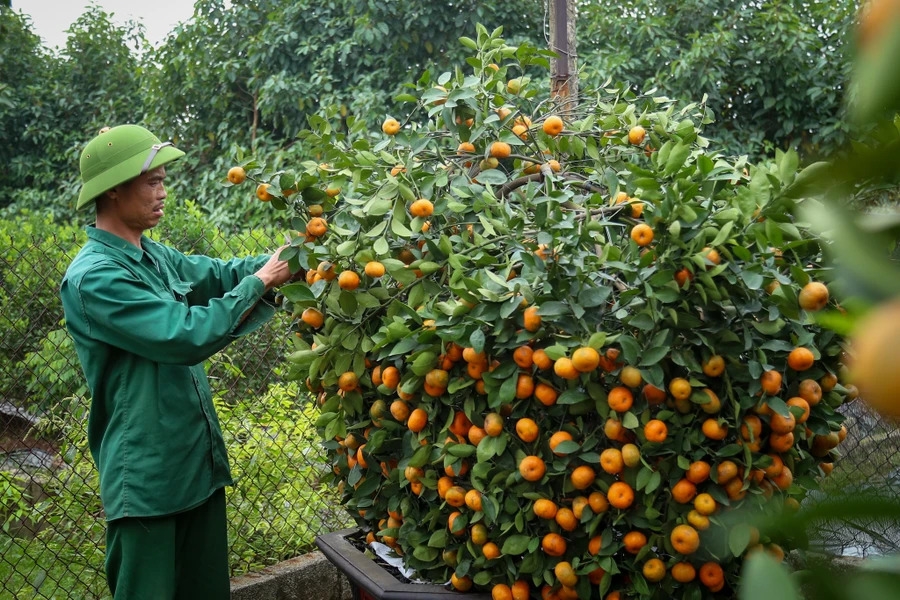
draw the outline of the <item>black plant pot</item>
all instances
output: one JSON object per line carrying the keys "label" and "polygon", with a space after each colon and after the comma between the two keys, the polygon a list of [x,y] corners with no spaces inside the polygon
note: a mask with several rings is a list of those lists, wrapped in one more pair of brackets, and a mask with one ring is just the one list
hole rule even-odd
{"label": "black plant pot", "polygon": [[351,584],[354,600],[451,600],[490,600],[490,594],[474,593],[462,594],[442,585],[413,583],[401,581],[379,563],[352,544],[348,539],[361,534],[357,527],[319,536],[315,540],[317,546],[330,562],[347,577]]}

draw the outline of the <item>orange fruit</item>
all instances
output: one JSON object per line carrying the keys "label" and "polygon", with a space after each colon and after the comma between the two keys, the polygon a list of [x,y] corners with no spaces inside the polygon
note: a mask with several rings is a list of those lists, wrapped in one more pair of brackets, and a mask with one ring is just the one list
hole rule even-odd
{"label": "orange fruit", "polygon": [[688,583],[692,581],[696,578],[696,570],[692,564],[686,561],[682,561],[672,566],[669,572],[674,580],[680,583]]}
{"label": "orange fruit", "polygon": [[477,447],[481,440],[488,436],[485,430],[482,428],[473,424],[469,429],[467,433],[467,437],[469,441],[472,445]]}
{"label": "orange fruit", "polygon": [[246,178],[246,172],[243,167],[237,166],[230,168],[227,174],[227,178],[229,182],[235,185],[242,183]]}
{"label": "orange fruit", "polygon": [[575,489],[582,490],[586,489],[594,483],[596,476],[594,469],[586,465],[580,465],[573,470],[570,476],[570,479]]}
{"label": "orange fruit", "polygon": [[529,600],[530,596],[530,584],[525,580],[518,580],[511,585],[512,600]]}
{"label": "orange fruit", "polygon": [[698,532],[694,528],[689,525],[683,524],[679,524],[674,528],[670,534],[670,541],[674,550],[680,554],[687,555],[692,554],[698,550],[700,545],[700,540]]}
{"label": "orange fruit", "polygon": [[599,461],[602,469],[607,473],[615,475],[624,471],[624,459],[621,451],[616,448],[606,448],[600,453]]}
{"label": "orange fruit", "polygon": [[719,377],[724,373],[725,367],[725,363],[724,358],[720,355],[712,355],[701,365],[704,373],[705,374],[710,377]]}
{"label": "orange fruit", "polygon": [[546,118],[542,126],[542,129],[546,134],[554,137],[560,134],[564,128],[563,120],[559,116],[553,115]]}
{"label": "orange fruit", "polygon": [[813,312],[821,310],[827,305],[829,298],[829,292],[827,287],[823,283],[811,281],[802,287],[798,296],[799,306],[807,311]]}
{"label": "orange fruit", "polygon": [[681,504],[685,504],[691,502],[697,494],[697,489],[695,484],[686,479],[681,479],[671,489],[673,500]]}
{"label": "orange fruit", "polygon": [[573,439],[572,435],[566,431],[560,430],[561,431],[554,432],[549,439],[548,442],[549,447],[554,454],[560,457],[562,454],[556,452],[556,449],[559,444],[565,441],[572,441]]}
{"label": "orange fruit", "polygon": [[648,403],[652,405],[657,405],[665,402],[667,396],[666,391],[647,382],[642,388],[642,392]]}
{"label": "orange fruit", "polygon": [[442,476],[438,479],[437,486],[439,496],[442,500],[446,498],[447,492],[452,488],[454,484],[452,479],[448,476]]}
{"label": "orange fruit", "polygon": [[665,563],[660,559],[655,557],[650,559],[643,565],[642,572],[645,578],[652,583],[658,582],[665,578],[666,574],[666,568]]}
{"label": "orange fruit", "polygon": [[410,214],[414,217],[427,217],[432,215],[434,211],[434,205],[429,199],[421,198],[411,203],[409,210]]}
{"label": "orange fruit", "polygon": [[455,485],[448,489],[444,499],[447,504],[453,507],[461,507],[465,505],[466,490],[462,487],[458,485]]}
{"label": "orange fruit", "polygon": [[622,384],[630,388],[638,388],[643,382],[643,377],[641,372],[638,368],[628,365],[621,368],[619,379]]}
{"label": "orange fruit", "polygon": [[694,277],[693,273],[687,268],[682,268],[675,272],[674,278],[679,288],[683,288],[688,281],[692,281]]}
{"label": "orange fruit", "polygon": [[470,142],[461,142],[458,146],[457,150],[457,154],[474,154],[476,151],[475,145]]}
{"label": "orange fruit", "polygon": [[324,322],[324,316],[322,312],[315,308],[309,307],[304,310],[301,315],[301,321],[316,329],[320,328]]}
{"label": "orange fruit", "polygon": [[795,438],[793,432],[783,433],[784,434],[774,433],[770,435],[768,440],[769,448],[774,451],[783,453],[788,451],[794,446]]}
{"label": "orange fruit", "polygon": [[639,465],[641,461],[641,453],[639,448],[634,444],[628,443],[623,445],[621,450],[624,463],[628,467],[634,467]]}
{"label": "orange fruit", "polygon": [[492,542],[488,542],[481,547],[482,553],[486,559],[491,560],[495,559],[501,556],[501,552],[500,548],[496,543]]}
{"label": "orange fruit", "polygon": [[769,395],[777,395],[781,389],[782,383],[782,376],[780,372],[773,370],[767,370],[760,376],[760,382],[763,392]]}
{"label": "orange fruit", "polygon": [[721,587],[724,583],[724,572],[721,566],[714,562],[707,562],[702,565],[699,570],[699,578],[702,584],[711,590],[715,591],[722,588]]}
{"label": "orange fruit", "polygon": [[619,441],[625,440],[626,430],[620,421],[612,417],[606,420],[604,427],[604,433],[610,440]]}
{"label": "orange fruit", "polygon": [[773,432],[779,434],[786,434],[793,431],[797,423],[796,419],[792,413],[788,413],[787,417],[781,415],[777,413],[773,413],[770,418],[770,427]]}
{"label": "orange fruit", "polygon": [[633,227],[630,233],[631,239],[640,247],[645,247],[651,244],[654,238],[654,233],[652,228],[645,223],[639,223]]}
{"label": "orange fruit", "polygon": [[644,425],[644,434],[648,442],[659,443],[666,441],[668,430],[666,423],[658,419],[652,419]]}
{"label": "orange fruit", "polygon": [[520,368],[527,369],[531,368],[534,363],[533,357],[534,353],[533,349],[530,346],[524,345],[515,349],[513,353],[513,360]]}
{"label": "orange fruit", "polygon": [[307,222],[306,229],[306,233],[310,236],[315,238],[320,237],[326,233],[327,229],[327,221],[321,217],[313,217]]}
{"label": "orange fruit", "polygon": [[801,372],[807,370],[812,367],[815,361],[814,355],[808,348],[802,347],[795,347],[789,354],[787,361],[790,368],[796,371]]}
{"label": "orange fruit", "polygon": [[536,349],[532,354],[532,359],[535,366],[540,370],[549,370],[553,365],[553,361],[546,353],[543,349]]}
{"label": "orange fruit", "polygon": [[270,184],[266,183],[262,183],[258,185],[256,191],[256,195],[259,200],[263,202],[267,202],[271,200],[274,196],[269,192]]}
{"label": "orange fruit", "polygon": [[584,514],[584,509],[590,507],[590,502],[588,498],[584,496],[576,496],[572,501],[572,510],[574,514],[576,519],[580,521]]}
{"label": "orange fruit", "polygon": [[759,440],[762,434],[762,421],[757,415],[749,414],[743,417],[740,429],[742,439],[746,441]]}
{"label": "orange fruit", "polygon": [[588,500],[591,510],[595,515],[600,514],[608,510],[609,504],[606,495],[599,491],[594,491],[588,496]]}
{"label": "orange fruit", "polygon": [[482,510],[482,494],[479,490],[472,488],[465,493],[464,500],[465,505],[472,510],[477,512]]}
{"label": "orange fruit", "polygon": [[550,385],[540,381],[535,387],[534,396],[539,402],[545,406],[550,406],[556,403],[558,396],[557,391]]}
{"label": "orange fruit", "polygon": [[854,354],[850,367],[850,375],[857,386],[848,383],[845,402],[860,396],[873,410],[893,421],[900,419],[900,369],[896,369],[900,361],[900,355],[896,341],[900,335],[900,301],[894,299],[881,304],[863,317],[856,325],[852,334],[851,344]]}
{"label": "orange fruit", "polygon": [[625,551],[631,554],[637,554],[648,542],[646,535],[642,532],[636,530],[632,530],[625,534],[622,541]]}
{"label": "orange fruit", "polygon": [[535,383],[533,377],[526,373],[520,373],[518,376],[516,385],[515,396],[518,399],[527,399],[531,397],[535,390]]}
{"label": "orange fruit", "polygon": [[464,437],[467,436],[469,430],[472,426],[472,423],[463,411],[456,411],[452,422],[449,428],[450,432],[458,436]]}
{"label": "orange fruit", "polygon": [[354,372],[350,371],[340,374],[338,381],[338,388],[346,392],[356,390],[358,386],[358,377]]}
{"label": "orange fruit", "polygon": [[550,556],[558,557],[564,555],[567,548],[567,544],[564,538],[560,534],[551,532],[547,534],[542,538],[541,547],[544,552]]}
{"label": "orange fruit", "polygon": [[539,456],[530,455],[523,458],[518,467],[520,474],[526,481],[535,482],[541,480],[546,472],[546,464]]}
{"label": "orange fruit", "polygon": [[629,142],[633,145],[640,145],[643,141],[646,135],[646,131],[644,127],[640,125],[636,125],[631,127],[628,133],[628,138]]}
{"label": "orange fruit", "polygon": [[685,400],[689,399],[693,391],[691,385],[687,379],[680,377],[675,377],[669,383],[669,392],[675,400]]}
{"label": "orange fruit", "polygon": [[571,360],[573,368],[582,373],[587,373],[596,369],[600,362],[600,355],[594,348],[588,347],[580,347],[573,352]]}
{"label": "orange fruit", "polygon": [[709,388],[705,388],[701,391],[709,398],[709,402],[699,405],[702,411],[708,414],[717,414],[721,409],[721,401],[715,392]]}
{"label": "orange fruit", "polygon": [[537,517],[544,519],[554,519],[558,510],[556,503],[549,499],[544,498],[540,498],[534,501],[533,511]]}
{"label": "orange fruit", "polygon": [[357,289],[360,283],[360,278],[358,274],[353,271],[347,270],[341,272],[338,278],[338,285],[341,289],[349,291]]}
{"label": "orange fruit", "polygon": [[504,142],[497,141],[492,143],[489,149],[489,156],[499,159],[508,158],[511,153],[511,149],[510,145]]}
{"label": "orange fruit", "polygon": [[610,505],[616,508],[623,510],[629,508],[634,501],[635,496],[634,491],[629,484],[621,481],[617,481],[610,485],[607,495],[607,500]]}
{"label": "orange fruit", "polygon": [[382,126],[382,131],[386,134],[391,136],[395,135],[399,132],[400,128],[400,123],[396,119],[388,118],[383,121]]}
{"label": "orange fruit", "polygon": [[503,416],[495,412],[491,412],[486,415],[484,421],[484,429],[488,436],[493,437],[499,436],[504,431],[504,420]]}
{"label": "orange fruit", "polygon": [[538,312],[538,306],[528,306],[523,313],[523,325],[526,330],[530,332],[537,332],[540,328],[542,319]]}
{"label": "orange fruit", "polygon": [[515,428],[517,436],[523,441],[531,443],[539,437],[539,428],[537,424],[533,419],[525,417],[526,418],[520,418],[516,423]]}
{"label": "orange fruit", "polygon": [[823,393],[823,389],[819,382],[812,379],[803,379],[798,385],[797,396],[806,402],[808,407],[817,405],[821,401]]}
{"label": "orange fruit", "polygon": [[391,389],[395,389],[398,387],[400,380],[400,374],[398,369],[393,366],[388,366],[381,371],[382,384]]}
{"label": "orange fruit", "polygon": [[499,583],[494,585],[491,589],[491,600],[512,600],[513,596],[511,588],[507,584]]}
{"label": "orange fruit", "polygon": [[390,406],[390,412],[396,421],[401,423],[405,423],[409,417],[411,412],[407,403],[401,399],[397,399],[392,402]]}
{"label": "orange fruit", "polygon": [[703,531],[709,528],[711,524],[709,517],[701,514],[695,509],[689,511],[686,517],[687,523],[699,531]]}
{"label": "orange fruit", "polygon": [[[611,409],[618,412],[624,412],[629,410],[633,404],[633,395],[630,389],[622,386],[617,386],[609,391],[607,399],[608,404]],[[557,365],[560,363],[557,360]]]}
{"label": "orange fruit", "polygon": [[707,438],[714,440],[723,440],[727,437],[728,431],[727,425],[719,423],[718,419],[712,418],[707,418],[702,425],[702,431]]}
{"label": "orange fruit", "polygon": [[558,510],[554,518],[557,524],[564,530],[568,532],[574,531],[578,525],[578,521],[575,516],[573,510],[567,507],[560,507]]}
{"label": "orange fruit", "polygon": [[470,538],[473,544],[479,546],[483,546],[488,540],[488,531],[486,526],[482,523],[477,523],[470,528]]}
{"label": "orange fruit", "polygon": [[554,574],[559,582],[564,586],[573,587],[577,584],[578,578],[571,564],[567,561],[561,561],[554,566]]}
{"label": "orange fruit", "polygon": [[571,359],[567,357],[561,357],[554,362],[554,373],[558,376],[564,379],[571,380],[578,379],[580,372],[575,367]]}
{"label": "orange fruit", "polygon": [[370,261],[365,264],[364,271],[367,276],[374,278],[378,278],[383,276],[386,271],[384,266],[381,262],[377,261]]}
{"label": "orange fruit", "polygon": [[407,422],[407,428],[415,433],[421,432],[427,424],[428,420],[427,412],[421,408],[415,408],[409,415]]}
{"label": "orange fruit", "polygon": [[461,577],[457,577],[455,572],[451,574],[451,586],[458,591],[462,592],[466,592],[470,590],[473,585],[473,581],[471,577],[467,576]]}
{"label": "orange fruit", "polygon": [[739,473],[737,464],[730,460],[724,460],[717,465],[716,470],[716,482],[721,485],[737,477]]}
{"label": "orange fruit", "polygon": [[699,484],[708,479],[711,471],[711,466],[707,462],[700,460],[691,463],[684,477],[689,481],[695,484]]}
{"label": "orange fruit", "polygon": [[694,499],[694,508],[700,515],[709,516],[715,513],[717,508],[716,500],[708,493],[700,493]]}

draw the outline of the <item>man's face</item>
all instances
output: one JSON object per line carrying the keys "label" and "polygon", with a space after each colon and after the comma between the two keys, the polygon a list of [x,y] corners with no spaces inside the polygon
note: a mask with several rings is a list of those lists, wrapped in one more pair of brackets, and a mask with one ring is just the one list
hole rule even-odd
{"label": "man's face", "polygon": [[161,166],[115,188],[117,194],[115,204],[119,219],[131,230],[142,232],[153,228],[159,223],[164,213],[164,201],[167,196],[164,184],[166,174],[165,167]]}

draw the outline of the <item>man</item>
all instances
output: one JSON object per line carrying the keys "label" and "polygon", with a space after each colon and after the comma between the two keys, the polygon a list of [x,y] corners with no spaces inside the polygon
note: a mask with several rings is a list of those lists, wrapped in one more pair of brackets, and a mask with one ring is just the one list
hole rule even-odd
{"label": "man", "polygon": [[96,207],[96,224],[87,228],[88,241],[68,267],[60,290],[66,321],[92,394],[88,431],[89,447],[100,474],[101,496],[108,524],[106,560],[107,581],[115,599],[205,600],[230,598],[224,486],[232,484],[227,454],[202,363],[240,336],[256,329],[273,315],[275,309],[262,300],[269,291],[292,278],[288,264],[275,255],[223,261],[202,256],[188,256],[144,236],[164,215],[166,165],[185,154],[138,125],[124,125],[104,130],[85,146],[80,161],[82,184],[76,208]]}

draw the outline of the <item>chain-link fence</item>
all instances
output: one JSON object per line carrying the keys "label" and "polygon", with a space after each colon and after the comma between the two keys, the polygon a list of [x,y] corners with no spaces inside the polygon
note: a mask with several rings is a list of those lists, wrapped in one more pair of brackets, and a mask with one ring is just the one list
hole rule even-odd
{"label": "chain-link fence", "polygon": [[[38,218],[0,225],[0,507],[0,598],[107,598],[103,566],[105,527],[96,474],[86,448],[87,397],[84,382],[71,341],[64,329],[57,291],[63,272],[85,237],[78,227],[60,227]],[[314,536],[349,524],[332,490],[319,483],[323,471],[314,424],[315,414],[310,399],[295,386],[282,383],[278,371],[286,324],[276,320],[271,325],[231,346],[209,362],[208,368],[237,483],[228,492],[233,575],[250,571],[312,549]],[[900,480],[900,432],[856,402],[845,407],[849,435],[840,447],[842,456],[827,484],[830,489],[895,494]],[[274,245],[264,232],[232,235],[205,226],[199,217],[171,221],[158,237],[184,251],[226,257],[264,252]],[[900,546],[897,524],[875,522],[822,528],[817,537],[828,552],[860,556],[896,552]]]}
{"label": "chain-link fence", "polygon": [[[109,598],[104,573],[105,526],[96,472],[87,449],[86,431],[89,400],[72,342],[64,328],[57,287],[69,262],[86,239],[81,228],[55,225],[37,217],[0,225],[0,524],[0,599],[55,598]],[[315,430],[313,401],[295,385],[284,383],[278,372],[285,341],[285,323],[277,318],[270,325],[238,341],[209,361],[208,370],[237,485],[228,489],[229,532],[232,575],[252,571],[313,549],[316,535],[348,526],[333,489],[320,482],[324,467]],[[225,234],[189,217],[176,218],[155,236],[181,250],[225,258],[266,252],[275,245],[264,232]]]}

